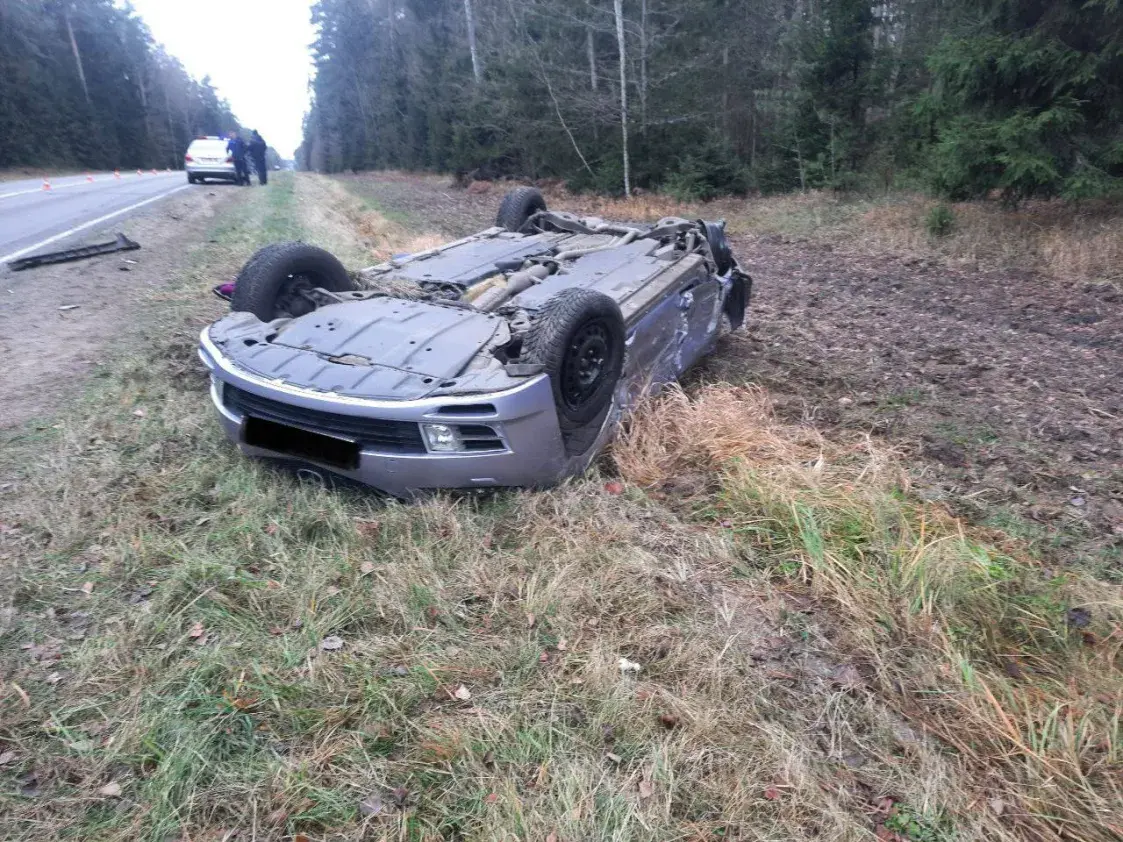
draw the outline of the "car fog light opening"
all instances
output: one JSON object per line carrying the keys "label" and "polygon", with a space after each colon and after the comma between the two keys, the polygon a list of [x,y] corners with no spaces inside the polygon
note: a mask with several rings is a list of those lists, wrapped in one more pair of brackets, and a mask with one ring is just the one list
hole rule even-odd
{"label": "car fog light opening", "polygon": [[465,450],[464,442],[459,428],[453,425],[441,424],[422,424],[421,427],[427,447],[430,452],[461,452]]}

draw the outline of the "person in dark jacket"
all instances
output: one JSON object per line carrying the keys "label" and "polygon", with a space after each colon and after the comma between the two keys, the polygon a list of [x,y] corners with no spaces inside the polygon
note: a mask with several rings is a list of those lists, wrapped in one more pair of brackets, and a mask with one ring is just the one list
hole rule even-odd
{"label": "person in dark jacket", "polygon": [[227,152],[233,159],[236,176],[236,183],[240,185],[250,185],[248,168],[246,162],[247,144],[239,135],[237,131],[231,131],[228,137]]}
{"label": "person in dark jacket", "polygon": [[264,186],[267,182],[266,153],[267,145],[262,136],[255,130],[253,130],[249,144],[249,153],[258,175],[259,183]]}

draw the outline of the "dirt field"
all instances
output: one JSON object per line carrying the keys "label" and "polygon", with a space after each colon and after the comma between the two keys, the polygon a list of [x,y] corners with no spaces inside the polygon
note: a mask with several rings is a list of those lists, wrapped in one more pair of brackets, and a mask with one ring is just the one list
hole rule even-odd
{"label": "dirt field", "polygon": [[[726,201],[709,207],[676,209],[681,213],[728,218],[736,254],[756,280],[748,330],[698,373],[699,379],[766,385],[781,416],[824,429],[861,430],[893,442],[911,456],[918,490],[973,521],[993,524],[1036,543],[1043,555],[1059,563],[1081,560],[1114,579],[1123,576],[1123,290],[1117,282],[1056,280],[1024,269],[965,269],[935,257],[878,253],[859,241],[817,242],[778,233],[752,234],[755,205]],[[447,179],[381,175],[344,176],[344,182],[388,213],[455,237],[492,223],[503,188],[498,184],[481,193],[450,187]],[[588,201],[561,195],[554,205],[588,213]],[[597,202],[598,213],[612,212],[612,203]]]}
{"label": "dirt field", "polygon": [[0,266],[0,354],[5,362],[0,372],[0,431],[45,414],[73,395],[91,369],[103,360],[103,349],[122,336],[122,327],[129,324],[140,298],[185,272],[192,250],[202,243],[202,237],[217,212],[238,195],[234,190],[214,188],[186,191],[124,220],[87,233],[83,242],[103,242],[121,230],[143,247],[139,250],[14,273]]}

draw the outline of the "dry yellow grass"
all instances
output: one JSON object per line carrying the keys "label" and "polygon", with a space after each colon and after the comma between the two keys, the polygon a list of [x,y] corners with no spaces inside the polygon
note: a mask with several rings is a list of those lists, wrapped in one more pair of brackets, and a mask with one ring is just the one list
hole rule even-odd
{"label": "dry yellow grass", "polygon": [[296,180],[297,200],[302,210],[303,224],[311,241],[321,245],[341,257],[347,265],[358,269],[386,260],[396,253],[421,251],[441,244],[444,240],[436,234],[411,232],[402,225],[369,208],[356,196],[335,180],[303,175]]}
{"label": "dry yellow grass", "polygon": [[[1120,588],[1074,573],[1043,572],[1012,539],[992,532],[973,534],[941,508],[909,499],[898,457],[863,439],[832,443],[811,430],[775,421],[762,391],[710,385],[691,397],[676,389],[642,407],[611,452],[620,474],[641,485],[657,485],[694,471],[720,472],[722,485],[714,508],[755,556],[782,563],[830,607],[837,641],[855,663],[863,664],[878,697],[917,728],[935,735],[958,752],[960,771],[977,783],[967,798],[983,811],[1007,818],[1005,831],[990,827],[985,835],[1013,831],[1019,839],[1109,839],[1123,835],[1123,797],[1118,778],[1121,760],[1123,594]],[[1072,628],[1095,616],[1096,628]]]}
{"label": "dry yellow grass", "polygon": [[980,268],[1032,268],[1055,278],[1073,281],[1106,279],[1123,280],[1123,209],[1112,203],[1092,202],[1078,205],[1057,201],[1026,202],[1015,211],[984,202],[949,203],[956,220],[954,229],[947,237],[931,237],[925,229],[925,218],[936,203],[919,197],[868,208],[833,234],[841,240],[860,238],[861,247],[920,255],[933,255]]}
{"label": "dry yellow grass", "polygon": [[645,222],[654,222],[666,217],[679,216],[691,218],[697,214],[697,208],[657,193],[642,193],[627,199],[585,194],[574,194],[560,187],[553,187],[545,190],[549,207],[587,215],[595,215],[607,218]]}
{"label": "dry yellow grass", "polygon": [[937,201],[915,195],[899,195],[872,200],[842,197],[826,192],[743,199],[724,199],[698,205],[682,203],[658,194],[644,194],[627,200],[571,194],[557,187],[547,191],[551,207],[613,218],[654,221],[665,216],[727,218],[732,233],[777,234],[830,243],[845,251],[938,258],[966,268],[1035,270],[1065,281],[1123,280],[1123,205],[1107,202],[1030,201],[1013,211],[993,202],[961,202],[948,204],[955,218],[954,228],[946,238],[929,235],[925,220]]}
{"label": "dry yellow grass", "polygon": [[823,439],[810,428],[782,427],[774,422],[767,395],[760,388],[708,385],[690,397],[679,387],[669,388],[659,399],[641,404],[612,447],[612,460],[626,480],[643,487],[652,487],[690,473],[722,471],[733,458],[772,463],[779,461],[794,463],[818,458],[824,445]]}

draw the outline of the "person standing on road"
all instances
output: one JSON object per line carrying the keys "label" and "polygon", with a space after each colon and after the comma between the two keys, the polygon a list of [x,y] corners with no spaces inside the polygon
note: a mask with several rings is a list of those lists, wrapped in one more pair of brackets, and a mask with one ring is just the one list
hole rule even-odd
{"label": "person standing on road", "polygon": [[236,175],[236,183],[240,185],[250,185],[248,168],[246,161],[247,145],[236,130],[230,132],[227,145],[227,154],[232,156]]}
{"label": "person standing on road", "polygon": [[253,130],[249,144],[249,152],[258,175],[259,183],[264,186],[267,182],[266,154],[267,144],[257,130]]}

